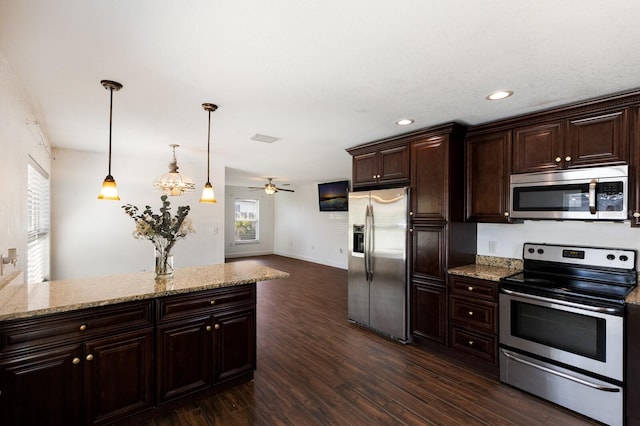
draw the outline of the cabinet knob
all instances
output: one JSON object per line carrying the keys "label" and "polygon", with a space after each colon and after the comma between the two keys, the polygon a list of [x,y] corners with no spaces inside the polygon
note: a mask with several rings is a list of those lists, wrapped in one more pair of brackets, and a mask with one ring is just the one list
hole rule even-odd
{"label": "cabinet knob", "polygon": [[217,331],[220,327],[220,325],[219,324],[215,324],[214,327]]}
{"label": "cabinet knob", "polygon": [[468,291],[473,291],[474,289],[474,287],[470,286],[468,287]]}
{"label": "cabinet knob", "polygon": [[87,329],[87,326],[84,324],[80,326],[79,329],[81,331],[83,331]]}
{"label": "cabinet knob", "polygon": [[211,300],[210,303],[212,305],[214,305],[216,303],[215,300]]}
{"label": "cabinet knob", "polygon": [[371,177],[374,179],[378,178],[377,177],[375,174]]}
{"label": "cabinet knob", "polygon": [[570,156],[566,156],[565,158],[565,162],[566,160],[567,162],[572,160],[572,157]]}
{"label": "cabinet knob", "polygon": [[413,228],[409,228],[409,232],[413,232]]}
{"label": "cabinet knob", "polygon": [[88,361],[92,361],[94,358],[95,357],[91,354],[89,354],[86,356],[86,360]]}
{"label": "cabinet knob", "polygon": [[510,215],[510,213],[509,212],[505,212],[503,213],[504,217],[509,217]]}
{"label": "cabinet knob", "polygon": [[473,346],[474,342],[473,340],[469,340],[468,343],[469,346]]}
{"label": "cabinet knob", "polygon": [[210,326],[206,326],[206,331],[211,331],[212,329],[212,327]]}
{"label": "cabinet knob", "polygon": [[469,311],[468,314],[469,316],[473,316],[473,311]]}
{"label": "cabinet knob", "polygon": [[379,175],[375,176],[379,179],[380,179],[381,175],[377,174]]}
{"label": "cabinet knob", "polygon": [[558,156],[558,157],[555,158],[555,162],[558,163],[560,163],[562,160],[562,158]]}
{"label": "cabinet knob", "polygon": [[633,215],[634,218],[640,218],[640,212],[634,212]]}
{"label": "cabinet knob", "polygon": [[409,216],[413,216],[413,211],[409,211]]}
{"label": "cabinet knob", "polygon": [[80,358],[77,357],[73,358],[72,363],[72,364],[76,365],[80,363]]}

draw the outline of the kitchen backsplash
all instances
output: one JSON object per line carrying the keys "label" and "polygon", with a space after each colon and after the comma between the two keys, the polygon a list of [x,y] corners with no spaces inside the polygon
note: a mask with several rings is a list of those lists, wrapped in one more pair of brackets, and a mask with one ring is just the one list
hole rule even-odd
{"label": "kitchen backsplash", "polygon": [[481,255],[476,255],[476,264],[481,265],[500,267],[512,269],[523,269],[523,263],[522,259],[507,258]]}

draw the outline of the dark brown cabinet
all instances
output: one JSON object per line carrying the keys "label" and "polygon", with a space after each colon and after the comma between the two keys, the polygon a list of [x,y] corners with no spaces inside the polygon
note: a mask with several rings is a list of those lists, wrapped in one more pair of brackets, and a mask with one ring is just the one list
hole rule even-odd
{"label": "dark brown cabinet", "polygon": [[159,403],[164,403],[194,392],[208,389],[219,383],[245,375],[251,375],[256,366],[256,349],[255,284],[161,298],[158,302],[159,323],[157,331],[157,387]]}
{"label": "dark brown cabinet", "polygon": [[630,213],[631,225],[636,227],[640,226],[640,106],[635,106],[632,111],[632,117],[631,132],[632,136],[631,145],[631,165],[629,173],[630,192],[629,207]]}
{"label": "dark brown cabinet", "polygon": [[406,184],[409,180],[409,149],[406,143],[394,143],[371,144],[348,150],[352,156],[352,172],[353,188],[359,188],[392,185]]}
{"label": "dark brown cabinet", "polygon": [[514,130],[513,143],[513,173],[522,173],[543,171],[561,169],[564,163],[564,121],[548,123],[520,127]]}
{"label": "dark brown cabinet", "polygon": [[0,324],[0,417],[3,425],[80,424],[108,424],[127,416],[153,407],[153,331],[151,311],[151,302],[135,302],[22,320],[10,321]]}
{"label": "dark brown cabinet", "polygon": [[510,209],[509,202],[509,179],[511,172],[511,138],[512,132],[508,130],[495,132],[471,134],[467,137],[465,161],[466,169],[466,219],[471,222],[484,222],[505,223],[509,222]]}
{"label": "dark brown cabinet", "polygon": [[485,370],[493,371],[494,375],[497,371],[498,358],[497,356],[498,344],[498,286],[495,282],[454,275],[449,275],[449,308],[450,330],[450,347],[455,350],[475,361],[476,365]]}
{"label": "dark brown cabinet", "polygon": [[447,293],[447,268],[475,262],[476,224],[464,222],[464,137],[466,130],[463,126],[453,123],[417,134],[411,138],[410,247],[410,281],[411,291],[410,304],[412,337],[416,343],[435,343],[441,345],[447,345]]}

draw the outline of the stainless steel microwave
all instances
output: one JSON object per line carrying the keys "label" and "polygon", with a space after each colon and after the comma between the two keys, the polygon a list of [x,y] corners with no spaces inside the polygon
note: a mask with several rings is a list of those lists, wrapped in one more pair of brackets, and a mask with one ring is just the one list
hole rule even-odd
{"label": "stainless steel microwave", "polygon": [[531,219],[543,219],[562,220],[566,219],[581,220],[626,220],[628,216],[628,166],[613,166],[518,174],[511,175],[510,180],[511,210],[510,214],[512,218]]}

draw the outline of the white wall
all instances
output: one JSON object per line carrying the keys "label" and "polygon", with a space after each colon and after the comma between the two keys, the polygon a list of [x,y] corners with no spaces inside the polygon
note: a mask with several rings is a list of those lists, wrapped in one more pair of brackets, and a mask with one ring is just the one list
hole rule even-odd
{"label": "white wall", "polygon": [[[478,224],[477,237],[477,246],[478,254],[483,255],[522,259],[522,246],[524,242],[548,243],[635,249],[640,251],[640,228],[631,228],[628,221],[619,223],[605,222],[552,221],[526,221],[520,224]],[[495,252],[490,251],[489,242],[495,242]]]}
{"label": "white wall", "polygon": [[[225,216],[227,219],[225,225],[225,256],[230,258],[234,257],[251,256],[273,254],[274,250],[274,205],[276,200],[281,198],[280,193],[269,195],[262,190],[251,190],[245,187],[227,186],[225,190]],[[259,201],[259,242],[255,243],[235,243],[235,201],[238,199],[255,199]]]}
{"label": "white wall", "polygon": [[347,269],[348,225],[348,212],[319,212],[318,190],[317,183],[295,184],[295,193],[278,193],[275,205],[275,241],[274,252],[279,255],[300,259],[344,269]]}
{"label": "white wall", "polygon": [[[144,210],[144,205],[149,205],[158,213],[161,206],[160,193],[153,190],[151,186],[153,180],[166,171],[170,152],[168,148],[146,158],[136,158],[120,156],[114,153],[112,160],[112,173],[117,183],[121,201],[103,201],[96,199],[107,170],[107,154],[95,153],[72,150],[55,150],[52,166],[52,226],[53,230],[52,253],[52,279],[66,279],[153,270],[153,246],[150,241],[133,239],[134,222],[120,207],[126,204],[133,204]],[[178,206],[188,205],[192,208],[189,214],[196,232],[177,242],[174,248],[174,267],[219,263],[224,263],[224,165],[219,165],[220,158],[212,157],[211,178],[218,204],[202,204],[198,202],[201,190],[206,180],[206,154],[197,157],[195,162],[177,152],[180,171],[196,181],[196,191],[177,197],[170,197],[172,213],[176,212]]]}
{"label": "white wall", "polygon": [[7,265],[6,274],[12,273],[16,270],[26,270],[27,262],[26,242],[27,216],[27,167],[30,155],[48,174],[50,170],[50,158],[45,146],[49,146],[45,140],[41,139],[38,126],[33,123],[37,118],[21,90],[20,84],[4,56],[0,52],[0,182],[2,182],[2,200],[0,204],[0,254],[7,256],[7,248],[17,248],[18,256],[17,266]]}

